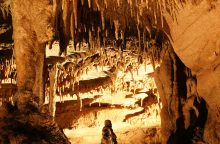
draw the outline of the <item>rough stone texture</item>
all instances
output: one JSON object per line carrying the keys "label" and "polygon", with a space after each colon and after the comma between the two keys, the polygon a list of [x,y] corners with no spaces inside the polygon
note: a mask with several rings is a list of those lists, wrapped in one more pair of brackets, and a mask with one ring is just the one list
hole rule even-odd
{"label": "rough stone texture", "polygon": [[185,83],[186,81],[186,77],[184,73],[184,65],[175,54],[172,48],[171,47],[166,50],[164,50],[164,56],[162,60],[161,66],[156,69],[155,74],[155,79],[160,96],[163,106],[161,110],[161,128],[162,142],[163,144],[168,143],[183,143],[181,144],[189,143],[190,139],[189,140],[186,136],[186,131],[184,127],[184,121],[182,111],[182,107],[181,100],[186,98],[186,87]]}
{"label": "rough stone texture", "polygon": [[16,107],[9,104],[4,105],[0,110],[1,114],[0,115],[0,133],[1,131],[0,139],[0,143],[3,144],[18,144],[31,143],[52,144],[50,143],[57,144],[69,144],[67,137],[64,134],[59,128],[56,123],[52,120],[52,117],[51,117],[46,114],[39,113],[35,107],[30,103],[29,104],[29,109],[28,113],[21,113]]}
{"label": "rough stone texture", "polygon": [[[52,6],[49,0],[45,1],[46,0],[39,0],[30,1],[20,0],[14,0],[12,6],[12,10],[14,33],[13,33],[15,49],[15,53],[17,69],[17,79],[18,93],[22,93],[23,90],[31,91],[34,95],[39,97],[39,104],[41,105],[43,104],[44,88],[44,74],[43,74],[45,54],[45,43],[51,39],[52,39],[53,33],[51,25]],[[25,101],[23,102],[18,98],[18,106],[25,104]],[[19,95],[22,97],[22,94]]]}
{"label": "rough stone texture", "polygon": [[172,21],[170,17],[166,15],[166,18],[170,27],[170,31],[174,49],[177,54],[186,66],[187,66],[196,74],[197,80],[197,89],[200,96],[204,98],[207,103],[208,107],[208,117],[205,128],[205,141],[211,144],[215,144],[220,143],[220,121],[219,117],[220,113],[219,106],[220,108],[220,101],[219,97],[220,93],[220,67],[219,69],[220,59],[219,55],[220,49],[220,40],[219,42],[220,34],[220,1],[216,0],[211,3],[206,2],[208,1],[203,1],[196,6],[188,4],[183,7],[181,7],[178,13],[176,22]]}

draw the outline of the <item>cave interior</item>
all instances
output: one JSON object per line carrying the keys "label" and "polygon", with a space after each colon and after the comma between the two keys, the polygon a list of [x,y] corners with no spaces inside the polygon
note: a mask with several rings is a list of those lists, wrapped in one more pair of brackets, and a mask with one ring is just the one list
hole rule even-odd
{"label": "cave interior", "polygon": [[[26,143],[59,144],[75,143],[80,144],[114,143],[139,144],[220,144],[220,100],[218,96],[220,92],[220,0],[76,0],[0,0],[0,144],[22,144]],[[114,138],[104,139],[104,120],[110,120],[114,131],[110,132],[110,137],[114,137],[112,133],[116,134],[117,142],[113,141]]]}

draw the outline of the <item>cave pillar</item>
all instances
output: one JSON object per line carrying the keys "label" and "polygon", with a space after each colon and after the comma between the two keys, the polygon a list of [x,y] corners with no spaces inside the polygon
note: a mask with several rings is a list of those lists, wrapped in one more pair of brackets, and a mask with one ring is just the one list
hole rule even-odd
{"label": "cave pillar", "polygon": [[16,61],[17,73],[17,83],[18,91],[16,95],[16,100],[18,104],[18,108],[21,110],[25,110],[26,104],[31,101],[38,107],[42,105],[44,101],[44,68],[45,50],[46,42],[52,39],[53,35],[53,29],[50,22],[52,14],[52,6],[49,0],[13,0],[12,5],[13,28],[14,48]]}
{"label": "cave pillar", "polygon": [[184,90],[186,90],[186,85],[184,85],[186,78],[183,70],[185,67],[183,64],[175,54],[172,48],[171,47],[166,50],[163,51],[165,51],[160,67],[156,68],[155,75],[155,80],[161,100],[163,106],[160,113],[161,117],[161,126],[162,142],[163,144],[172,143],[187,143],[187,139],[183,137],[185,133],[183,116],[181,110],[182,109],[181,100],[185,97],[186,93],[184,93]]}

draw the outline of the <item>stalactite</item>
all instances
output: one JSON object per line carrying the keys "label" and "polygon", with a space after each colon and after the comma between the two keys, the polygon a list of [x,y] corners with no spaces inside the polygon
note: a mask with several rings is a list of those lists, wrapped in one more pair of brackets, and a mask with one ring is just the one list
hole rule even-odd
{"label": "stalactite", "polygon": [[162,0],[162,4],[164,12],[166,9],[166,0]]}
{"label": "stalactite", "polygon": [[[175,9],[178,7],[179,2],[176,0],[174,0],[174,3],[176,8]],[[181,3],[181,2],[180,1],[180,3]]]}
{"label": "stalactite", "polygon": [[119,38],[119,20],[114,20],[115,32],[115,37],[117,41]]}
{"label": "stalactite", "polygon": [[174,0],[171,0],[170,5],[171,16],[174,18],[175,14],[174,9],[175,11],[174,4]]}
{"label": "stalactite", "polygon": [[89,30],[89,39],[90,47],[91,49],[93,45],[92,44],[92,33],[90,29]]}
{"label": "stalactite", "polygon": [[156,13],[160,13],[159,10],[159,0],[157,0],[156,3],[156,10],[155,8]]}
{"label": "stalactite", "polygon": [[107,0],[104,0],[105,8],[107,9],[108,8],[108,4]]}
{"label": "stalactite", "polygon": [[130,0],[129,4],[130,2],[130,7],[134,6],[133,5],[133,4],[132,0]]}
{"label": "stalactite", "polygon": [[72,6],[70,2],[71,1],[67,1],[65,0],[63,1],[62,2],[62,10],[60,16],[61,14],[59,29],[59,36],[60,42],[59,40],[60,50],[59,54],[60,56],[63,52],[65,56],[67,53],[67,47],[69,43],[70,37],[70,26],[71,20],[70,22],[72,10]]}
{"label": "stalactite", "polygon": [[76,52],[75,41],[75,23],[74,12],[72,12],[71,17],[71,25],[70,29],[71,35],[73,46]]}
{"label": "stalactite", "polygon": [[132,18],[134,15],[133,9],[132,4],[133,6],[132,1],[133,0],[130,0],[130,4],[129,2],[130,6],[130,14]]}
{"label": "stalactite", "polygon": [[150,1],[146,0],[146,8],[149,9],[149,2]]}
{"label": "stalactite", "polygon": [[130,0],[127,0],[127,2],[130,6]]}
{"label": "stalactite", "polygon": [[84,4],[84,0],[81,0],[82,7]]}
{"label": "stalactite", "polygon": [[143,45],[144,45],[143,50],[144,56],[146,53],[146,48],[145,41],[146,33],[145,35],[146,31],[144,28],[142,37],[143,39]]}
{"label": "stalactite", "polygon": [[162,29],[164,24],[162,23],[164,23],[163,20],[163,15],[162,2],[161,1],[163,0],[159,0],[159,9],[160,13],[161,25]]}
{"label": "stalactite", "polygon": [[138,49],[140,55],[141,49],[141,33],[140,28],[141,27],[137,26],[138,36],[139,46],[138,44],[139,51]]}
{"label": "stalactite", "polygon": [[75,28],[77,28],[78,24],[77,18],[78,19],[77,15],[78,11],[78,0],[72,0],[73,9],[74,21],[75,19],[74,25],[75,23]]}
{"label": "stalactite", "polygon": [[100,37],[101,29],[102,28],[98,27],[97,34],[97,38],[98,48],[101,53],[101,38]]}
{"label": "stalactite", "polygon": [[144,3],[144,0],[141,0],[140,6],[141,4],[143,7]]}
{"label": "stalactite", "polygon": [[153,11],[154,15],[154,20],[156,21],[154,21],[157,26],[157,17],[156,10]]}
{"label": "stalactite", "polygon": [[102,26],[102,30],[106,29],[105,28],[105,22],[104,11],[102,9],[101,14],[101,18]]}
{"label": "stalactite", "polygon": [[141,4],[139,6],[139,12],[140,16],[143,16],[143,1],[141,1]]}
{"label": "stalactite", "polygon": [[138,7],[138,1],[140,0],[135,0],[135,6]]}
{"label": "stalactite", "polygon": [[[61,1],[57,0],[53,0],[53,11],[52,16],[53,14],[52,18],[53,16],[52,23],[53,28],[54,26],[55,33],[55,37],[58,37],[59,29],[58,25],[59,26],[58,22],[59,24],[59,16],[61,9],[61,3],[60,5]],[[53,39],[50,43],[50,44],[49,48],[52,49]]]}
{"label": "stalactite", "polygon": [[119,8],[120,5],[120,0],[117,0],[117,4]]}
{"label": "stalactite", "polygon": [[91,7],[91,0],[88,0],[88,5],[90,9]]}

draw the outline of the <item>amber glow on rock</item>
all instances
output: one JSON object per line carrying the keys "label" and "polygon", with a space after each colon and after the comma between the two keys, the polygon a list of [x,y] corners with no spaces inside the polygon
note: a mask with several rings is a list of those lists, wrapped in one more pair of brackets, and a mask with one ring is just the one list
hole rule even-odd
{"label": "amber glow on rock", "polygon": [[[123,69],[119,69],[112,85],[102,88],[98,90],[93,90],[89,92],[79,94],[80,98],[82,101],[82,114],[75,122],[73,129],[65,129],[65,133],[70,139],[73,143],[86,144],[95,144],[100,143],[102,133],[101,133],[104,121],[107,119],[110,119],[112,123],[114,131],[118,138],[118,142],[120,143],[124,142],[131,143],[135,141],[139,141],[146,134],[141,131],[146,130],[151,127],[160,127],[160,114],[159,116],[160,109],[158,103],[150,103],[147,97],[151,97],[146,93],[151,89],[157,89],[152,74],[154,70],[152,66],[148,60],[145,63],[138,65],[138,68],[131,71],[124,71]],[[110,65],[102,66],[100,65],[96,67],[93,66],[89,68],[87,72],[80,75],[79,80],[89,80],[108,76],[108,73],[105,72],[112,68]],[[66,100],[77,100],[77,96],[72,96],[68,95],[63,97],[62,101],[64,104]],[[83,104],[84,99],[93,99],[87,106]],[[131,58],[132,62],[136,65],[136,59]],[[155,141],[160,140],[158,132],[158,138],[154,138]],[[57,101],[60,101],[60,96],[56,96]],[[126,138],[125,132],[127,132],[130,137]],[[156,100],[158,100],[158,93],[153,93],[157,97]],[[91,110],[96,107],[99,110]],[[134,136],[136,132],[138,136]],[[95,95],[97,97],[94,99]]]}

